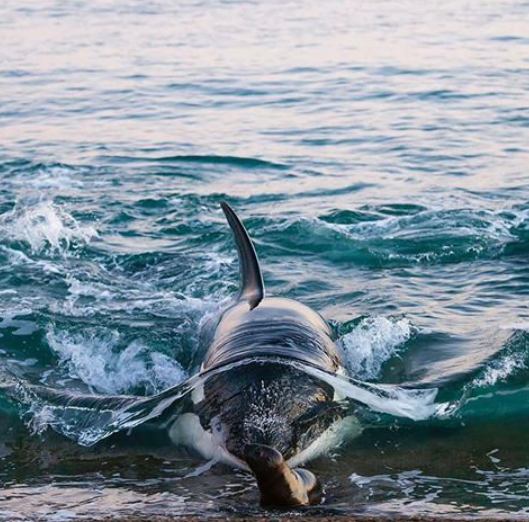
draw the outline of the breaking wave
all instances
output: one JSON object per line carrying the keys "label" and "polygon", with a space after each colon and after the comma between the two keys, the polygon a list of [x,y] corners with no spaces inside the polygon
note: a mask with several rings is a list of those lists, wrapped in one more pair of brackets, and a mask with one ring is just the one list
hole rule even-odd
{"label": "breaking wave", "polygon": [[361,266],[405,266],[419,264],[439,264],[496,258],[513,253],[527,252],[529,248],[527,229],[529,222],[529,210],[523,205],[500,211],[459,208],[447,209],[428,208],[411,205],[399,205],[392,207],[371,207],[355,211],[336,211],[317,218],[294,218],[266,227],[269,237],[295,251],[319,253],[332,262],[351,263]]}
{"label": "breaking wave", "polygon": [[132,393],[136,392],[150,395],[180,383],[186,378],[186,373],[180,364],[172,357],[154,350],[139,340],[135,340],[123,346],[122,336],[117,331],[99,327],[76,333],[63,332],[50,327],[47,333],[47,340],[50,347],[57,355],[61,364],[66,367],[71,378],[79,379],[93,391],[108,394]]}
{"label": "breaking wave", "polygon": [[63,254],[67,251],[85,245],[98,235],[96,228],[91,225],[80,224],[70,213],[53,203],[49,202],[40,202],[32,206],[17,210],[2,216],[0,225],[4,234],[12,240],[28,245],[32,254],[44,253],[53,254],[59,253]]}
{"label": "breaking wave", "polygon": [[410,339],[413,333],[413,328],[407,319],[394,320],[381,317],[370,317],[364,319],[350,332],[341,337],[340,342],[344,352],[347,369],[352,376],[362,379],[374,379],[378,377],[384,363],[390,358],[398,354],[404,343]]}

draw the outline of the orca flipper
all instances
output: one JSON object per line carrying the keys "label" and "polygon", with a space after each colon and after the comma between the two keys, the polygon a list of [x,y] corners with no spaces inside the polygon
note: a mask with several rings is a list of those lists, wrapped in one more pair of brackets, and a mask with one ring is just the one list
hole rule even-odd
{"label": "orca flipper", "polygon": [[257,307],[264,297],[265,293],[263,279],[259,263],[254,246],[244,226],[232,208],[225,202],[221,202],[221,207],[226,217],[235,238],[238,253],[240,268],[241,288],[239,298],[246,300],[249,304],[251,309]]}
{"label": "orca flipper", "polygon": [[108,395],[84,394],[55,389],[40,385],[25,384],[26,390],[40,399],[50,406],[112,412],[121,410],[139,402],[143,397],[132,396],[128,395]]}
{"label": "orca flipper", "polygon": [[178,415],[192,408],[190,392],[198,379],[193,377],[154,396],[146,397],[141,396],[84,394],[51,388],[40,385],[34,385],[0,368],[0,393],[15,403],[28,407],[36,407],[36,411],[46,408],[49,418],[48,425],[54,430],[84,446],[91,446],[117,432],[131,429],[156,419],[156,425],[170,424]]}

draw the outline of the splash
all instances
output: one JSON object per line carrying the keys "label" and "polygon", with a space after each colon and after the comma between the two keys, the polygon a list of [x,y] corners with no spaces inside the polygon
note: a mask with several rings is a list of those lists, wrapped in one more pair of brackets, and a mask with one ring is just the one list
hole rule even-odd
{"label": "splash", "polygon": [[16,241],[20,241],[29,245],[32,253],[64,253],[69,249],[85,244],[98,235],[96,229],[92,226],[80,224],[70,213],[50,201],[40,203],[20,211],[15,211],[3,217],[0,225],[8,237]]}
{"label": "splash", "polygon": [[364,379],[373,379],[379,376],[383,364],[391,357],[398,354],[403,344],[410,339],[413,333],[413,328],[407,319],[394,320],[381,317],[370,317],[361,321],[353,331],[344,335],[340,341],[345,355],[347,371],[353,376]]}
{"label": "splash", "polygon": [[47,340],[51,349],[58,355],[61,363],[67,370],[70,377],[82,380],[91,390],[107,394],[128,393],[140,389],[149,394],[157,393],[161,390],[178,384],[186,378],[186,374],[181,365],[175,360],[162,353],[154,351],[138,340],[132,341],[123,349],[121,335],[116,331],[103,328],[92,328],[79,333],[60,332],[51,327],[47,333]]}
{"label": "splash", "polygon": [[525,368],[526,356],[521,353],[516,353],[512,354],[509,354],[496,360],[486,367],[482,375],[474,380],[471,384],[476,387],[487,387],[494,386],[496,383],[504,381],[514,374],[518,370]]}

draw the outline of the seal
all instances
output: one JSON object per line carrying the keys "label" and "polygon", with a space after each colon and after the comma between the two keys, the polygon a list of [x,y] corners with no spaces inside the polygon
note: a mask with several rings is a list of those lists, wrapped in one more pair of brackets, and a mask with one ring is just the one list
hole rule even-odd
{"label": "seal", "polygon": [[331,336],[331,329],[319,314],[296,300],[277,297],[266,297],[262,273],[254,246],[244,226],[231,207],[224,201],[221,205],[234,236],[239,258],[241,286],[239,294],[223,312],[212,330],[211,338],[201,368],[201,373],[213,373],[195,395],[194,413],[180,416],[170,430],[173,443],[191,445],[207,458],[222,452],[222,460],[251,470],[257,479],[262,506],[300,506],[321,502],[322,489],[314,473],[296,466],[318,453],[318,440],[336,424],[347,416],[347,410],[335,400],[332,386],[306,373],[297,365],[284,364],[290,360],[336,374],[343,371],[342,357]]}

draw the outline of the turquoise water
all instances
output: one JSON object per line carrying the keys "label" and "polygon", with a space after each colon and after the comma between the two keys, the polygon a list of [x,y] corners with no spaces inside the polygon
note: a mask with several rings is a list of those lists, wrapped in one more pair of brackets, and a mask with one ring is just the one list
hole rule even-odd
{"label": "turquoise water", "polygon": [[218,310],[237,289],[237,261],[232,239],[219,207],[221,199],[230,202],[243,217],[258,249],[269,294],[289,296],[310,305],[330,321],[346,353],[349,376],[365,381],[438,391],[422,421],[372,412],[361,435],[311,464],[326,487],[326,504],[307,510],[312,513],[529,515],[529,305],[529,4],[523,1],[465,2],[233,1],[7,2],[0,7],[0,367],[3,387],[17,379],[17,393],[0,394],[0,518],[61,520],[108,515],[262,513],[252,478],[220,465],[208,468],[201,460],[169,445],[159,431],[146,425],[117,433],[90,447],[82,443],[104,437],[107,424],[86,411],[63,413],[27,392],[31,383],[66,392],[150,395],[184,382],[192,375],[202,319]]}

